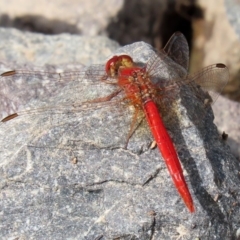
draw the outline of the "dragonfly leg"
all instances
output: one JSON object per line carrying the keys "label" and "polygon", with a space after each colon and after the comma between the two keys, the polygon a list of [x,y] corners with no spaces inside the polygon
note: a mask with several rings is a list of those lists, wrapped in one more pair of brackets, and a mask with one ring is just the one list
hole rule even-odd
{"label": "dragonfly leg", "polygon": [[88,103],[94,103],[105,102],[109,101],[120,93],[122,90],[118,90],[112,93],[107,96],[93,99],[93,100],[88,101]]}
{"label": "dragonfly leg", "polygon": [[140,122],[141,123],[143,119],[143,116],[142,118],[138,125],[136,126],[135,127],[137,119],[137,118],[139,114],[140,110],[139,112],[139,109],[135,109],[135,111],[133,115],[129,131],[127,137],[126,142],[124,148],[125,149],[127,149],[127,147],[129,140],[132,136],[133,134],[139,126]]}

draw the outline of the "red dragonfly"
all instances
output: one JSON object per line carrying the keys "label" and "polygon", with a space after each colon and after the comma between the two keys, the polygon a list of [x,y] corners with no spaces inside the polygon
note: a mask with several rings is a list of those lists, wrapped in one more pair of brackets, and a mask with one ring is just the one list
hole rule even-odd
{"label": "red dragonfly", "polygon": [[[116,102],[123,102],[134,107],[135,111],[127,138],[127,142],[133,133],[136,120],[140,113],[144,113],[150,129],[165,162],[174,183],[179,193],[190,212],[194,212],[194,206],[193,201],[184,177],[182,168],[176,151],[173,143],[165,127],[159,110],[162,106],[167,108],[173,100],[174,102],[184,86],[190,87],[193,92],[200,96],[204,96],[204,100],[203,105],[214,102],[219,94],[227,83],[229,76],[228,70],[225,65],[220,63],[209,66],[192,76],[187,75],[189,55],[188,45],[184,36],[177,31],[170,39],[162,51],[157,53],[153,52],[145,65],[139,63],[135,63],[129,55],[124,54],[112,57],[105,65],[105,70],[100,67],[94,66],[92,70],[61,73],[21,70],[14,70],[1,74],[1,80],[0,85],[1,89],[6,89],[7,84],[13,87],[0,91],[0,99],[5,107],[17,112],[7,112],[8,116],[4,117],[1,121],[6,122],[21,115],[30,114],[38,114],[44,111],[60,109],[66,109],[69,111],[82,111],[83,105],[88,104],[88,107],[93,108],[96,106],[104,107],[113,104],[116,97]],[[82,88],[86,84],[92,84],[103,88],[107,84],[113,87],[112,92],[107,96],[85,100],[79,100],[78,102],[66,103],[61,106],[49,106],[41,108],[26,110],[18,110],[23,94],[28,88],[20,89],[16,87],[18,79],[26,79],[33,75],[42,80],[52,80],[45,87],[50,91],[57,91],[55,83],[61,88],[70,82],[81,83]],[[41,98],[41,91],[34,90],[29,92],[26,102],[33,97]],[[169,78],[169,75],[162,72],[165,67],[170,71],[174,71],[174,78]],[[28,83],[31,90],[31,83]]]}

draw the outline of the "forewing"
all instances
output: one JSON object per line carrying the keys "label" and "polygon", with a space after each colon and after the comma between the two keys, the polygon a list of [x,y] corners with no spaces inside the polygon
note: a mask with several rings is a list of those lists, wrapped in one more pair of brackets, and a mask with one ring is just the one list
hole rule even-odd
{"label": "forewing", "polygon": [[[81,103],[104,96],[103,85],[106,84],[106,79],[103,65],[93,65],[93,66],[79,70],[58,73],[53,71],[52,72],[48,71],[17,70],[11,71],[1,74],[0,83],[0,113],[1,119],[11,114],[20,112],[27,114],[28,109],[32,109],[31,112],[37,113],[38,111],[42,111],[54,109],[59,110],[57,109],[72,108],[76,108],[77,105],[80,110]],[[107,85],[106,89],[108,89],[106,95],[112,91],[114,91],[116,87],[114,84],[115,79],[107,79]],[[56,97],[58,101],[56,105]],[[69,94],[64,94],[69,91]],[[34,100],[37,100],[36,105]]]}

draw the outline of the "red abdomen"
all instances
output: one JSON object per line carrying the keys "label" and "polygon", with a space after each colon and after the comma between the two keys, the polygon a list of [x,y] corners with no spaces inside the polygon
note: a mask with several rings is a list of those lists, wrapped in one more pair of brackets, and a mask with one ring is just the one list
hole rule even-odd
{"label": "red abdomen", "polygon": [[193,201],[191,196],[184,178],[182,168],[177,155],[175,148],[171,139],[164,125],[156,105],[152,100],[150,100],[144,104],[144,109],[147,120],[152,133],[165,162],[172,178],[175,185],[179,193],[184,201],[190,212],[194,212],[194,208]]}

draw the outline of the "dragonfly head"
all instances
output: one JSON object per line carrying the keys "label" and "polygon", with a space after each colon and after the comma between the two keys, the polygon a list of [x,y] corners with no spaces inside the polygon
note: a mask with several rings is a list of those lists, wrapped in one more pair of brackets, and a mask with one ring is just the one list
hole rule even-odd
{"label": "dragonfly head", "polygon": [[121,68],[130,68],[134,66],[134,65],[133,61],[131,57],[127,55],[120,55],[118,56],[114,56],[110,59],[108,61],[105,66],[105,70],[108,76],[113,77],[118,77],[120,67]]}

